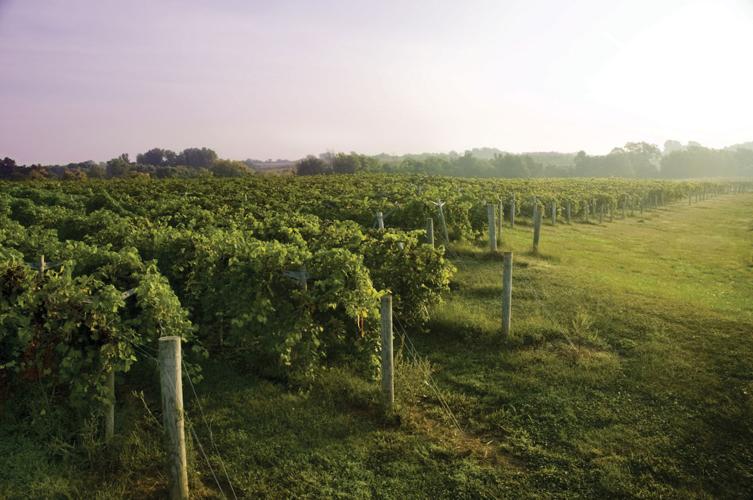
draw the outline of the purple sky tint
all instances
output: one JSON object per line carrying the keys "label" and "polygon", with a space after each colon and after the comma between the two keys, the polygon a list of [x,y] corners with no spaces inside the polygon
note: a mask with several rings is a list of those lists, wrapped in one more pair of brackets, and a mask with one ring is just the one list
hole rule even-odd
{"label": "purple sky tint", "polygon": [[603,153],[629,140],[696,140],[714,147],[753,139],[750,50],[753,45],[753,6],[749,0],[638,0],[620,3],[595,0],[554,1],[377,1],[105,0],[0,0],[0,156],[11,156],[21,163],[62,163],[89,159],[105,160],[124,152],[134,155],[157,145],[177,150],[191,146],[209,146],[229,158],[296,158],[325,150],[396,153],[457,150],[490,145],[510,151],[558,150]]}

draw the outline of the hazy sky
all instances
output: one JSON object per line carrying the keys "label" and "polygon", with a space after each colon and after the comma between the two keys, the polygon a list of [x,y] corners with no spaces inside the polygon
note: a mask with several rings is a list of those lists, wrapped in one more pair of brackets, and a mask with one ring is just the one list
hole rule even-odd
{"label": "hazy sky", "polygon": [[177,150],[190,146],[210,146],[226,158],[295,158],[325,150],[396,153],[455,150],[489,145],[513,152],[549,150],[604,152],[627,141],[646,140],[659,144],[670,138],[718,147],[753,139],[753,0],[515,1],[414,1],[88,0],[0,0],[0,157],[9,155],[21,163],[105,160],[124,152],[134,155],[157,145]]}

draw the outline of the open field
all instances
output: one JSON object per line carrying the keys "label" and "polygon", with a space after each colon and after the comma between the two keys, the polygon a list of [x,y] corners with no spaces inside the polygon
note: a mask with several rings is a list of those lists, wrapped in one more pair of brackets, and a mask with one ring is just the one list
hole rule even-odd
{"label": "open field", "polygon": [[[426,326],[396,324],[396,411],[386,415],[380,406],[378,384],[349,366],[318,367],[315,379],[279,378],[258,371],[239,350],[218,348],[203,363],[203,381],[196,384],[196,395],[185,385],[192,489],[197,496],[280,497],[482,498],[527,497],[751,497],[753,482],[753,194],[730,194],[689,205],[682,201],[611,223],[544,226],[539,255],[530,254],[531,229],[524,219],[514,230],[504,227],[502,249],[514,251],[513,332],[508,340],[500,336],[501,256],[489,256],[483,240],[452,242],[448,258],[458,268],[443,303],[432,306]],[[160,403],[152,345],[138,346],[140,361],[117,386],[117,436],[105,446],[92,419],[72,436],[58,431],[59,423],[73,417],[38,398],[6,397],[0,427],[0,496],[13,497],[163,498],[167,482],[161,440]],[[405,325],[410,341],[401,337]],[[412,357],[411,340],[419,359]]]}

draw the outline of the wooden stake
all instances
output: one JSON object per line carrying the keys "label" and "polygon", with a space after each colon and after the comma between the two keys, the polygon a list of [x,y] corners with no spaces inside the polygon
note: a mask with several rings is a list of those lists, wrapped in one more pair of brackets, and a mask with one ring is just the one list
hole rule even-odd
{"label": "wooden stake", "polygon": [[533,237],[533,252],[536,253],[538,252],[538,249],[540,237],[542,216],[541,212],[537,209],[535,212],[534,228]]}
{"label": "wooden stake", "polygon": [[443,207],[444,203],[440,203],[438,206],[438,210],[439,216],[443,231],[443,234],[445,241],[446,246],[449,247],[449,242],[448,231],[445,218],[443,211]]}
{"label": "wooden stake", "polygon": [[497,250],[496,224],[495,219],[495,208],[492,203],[488,203],[487,206],[488,226],[489,242],[490,252],[496,252]]}
{"label": "wooden stake", "polygon": [[512,252],[504,252],[503,257],[503,282],[502,305],[502,327],[504,337],[509,337],[511,326],[511,302],[512,280],[513,254]]}
{"label": "wooden stake", "polygon": [[500,199],[498,204],[499,208],[499,215],[498,224],[497,239],[499,243],[502,239],[502,234],[504,215],[504,202]]}
{"label": "wooden stake", "polygon": [[189,499],[185,436],[184,431],[184,415],[181,370],[181,338],[177,336],[169,336],[159,338],[159,360],[163,415],[163,422],[168,440],[168,457],[171,483],[170,488],[170,499],[175,500]]}
{"label": "wooden stake", "polygon": [[391,295],[386,295],[381,298],[381,327],[382,339],[381,362],[381,379],[383,402],[387,408],[391,408],[394,403],[394,375],[393,352],[393,333],[392,310],[392,299]]}
{"label": "wooden stake", "polygon": [[516,207],[516,203],[514,193],[510,204],[511,205],[510,214],[510,227],[514,229],[515,223]]}
{"label": "wooden stake", "polygon": [[378,229],[380,230],[384,230],[385,228],[383,214],[380,210],[377,214]]}
{"label": "wooden stake", "polygon": [[551,222],[552,226],[555,226],[557,222],[557,206],[556,201],[552,201],[551,212]]}

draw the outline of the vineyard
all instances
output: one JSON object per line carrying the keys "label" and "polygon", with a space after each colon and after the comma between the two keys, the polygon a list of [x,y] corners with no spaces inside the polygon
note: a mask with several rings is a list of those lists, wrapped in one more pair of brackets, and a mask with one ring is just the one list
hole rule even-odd
{"label": "vineyard", "polygon": [[[393,175],[332,176],[297,178],[259,176],[241,179],[161,180],[140,179],[82,182],[44,181],[0,184],[0,402],[17,405],[17,417],[48,422],[39,412],[39,400],[71,417],[56,446],[80,447],[80,429],[91,424],[99,437],[102,414],[124,390],[148,389],[158,337],[182,336],[186,372],[201,393],[201,384],[217,385],[218,362],[240,367],[257,379],[297,390],[321,386],[335,369],[352,375],[355,384],[374,385],[380,370],[380,297],[391,295],[402,348],[413,354],[402,367],[420,373],[421,357],[410,341],[430,342],[440,319],[453,311],[450,298],[469,276],[475,263],[498,264],[487,250],[490,220],[500,245],[526,254],[525,267],[556,257],[558,247],[547,239],[548,226],[579,226],[602,233],[619,232],[621,224],[676,206],[678,211],[713,198],[731,199],[752,187],[747,182],[596,179],[483,180]],[[207,484],[202,494],[211,497],[241,481],[227,473],[225,479],[211,478],[221,467],[191,481]],[[546,214],[540,254],[529,252],[528,236],[537,212]],[[432,380],[437,404],[459,427],[472,425],[473,416],[459,423]],[[522,328],[512,328],[521,342],[540,342]],[[495,496],[481,489],[467,491],[459,496]],[[484,321],[499,323],[494,309]],[[379,425],[397,425],[386,416]],[[429,218],[435,234],[426,234]],[[11,486],[6,495],[19,495]],[[530,294],[545,294],[531,287]]]}

